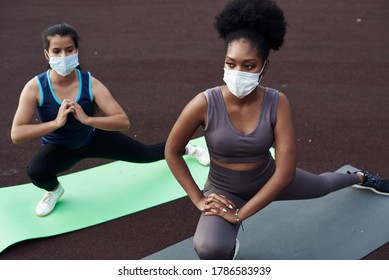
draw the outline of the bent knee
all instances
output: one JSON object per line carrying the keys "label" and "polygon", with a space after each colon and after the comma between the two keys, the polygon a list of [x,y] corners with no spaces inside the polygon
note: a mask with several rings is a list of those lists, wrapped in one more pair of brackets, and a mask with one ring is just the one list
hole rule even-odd
{"label": "bent knee", "polygon": [[201,242],[194,242],[194,248],[198,256],[201,260],[217,260],[228,259],[234,245],[228,244],[232,242],[218,242],[221,240],[215,241],[207,240],[200,243]]}

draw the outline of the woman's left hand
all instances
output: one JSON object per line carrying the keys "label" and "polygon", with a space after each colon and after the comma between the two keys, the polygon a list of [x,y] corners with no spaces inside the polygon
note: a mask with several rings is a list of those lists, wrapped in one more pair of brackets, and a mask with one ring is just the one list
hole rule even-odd
{"label": "woman's left hand", "polygon": [[235,215],[236,210],[236,206],[231,200],[227,199],[227,197],[223,195],[214,194],[210,194],[207,198],[205,202],[205,206],[201,209],[204,215],[217,215],[223,218],[229,222],[235,225],[237,221]]}
{"label": "woman's left hand", "polygon": [[84,111],[80,105],[77,102],[73,101],[72,104],[71,108],[73,109],[73,114],[75,118],[79,121],[84,124],[86,124],[86,122],[89,117]]}

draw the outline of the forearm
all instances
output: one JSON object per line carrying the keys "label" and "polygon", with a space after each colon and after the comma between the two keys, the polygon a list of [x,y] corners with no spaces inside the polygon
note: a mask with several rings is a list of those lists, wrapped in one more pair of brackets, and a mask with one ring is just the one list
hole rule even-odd
{"label": "forearm", "polygon": [[11,132],[11,138],[13,142],[13,143],[18,144],[26,142],[35,139],[39,138],[52,132],[59,128],[58,125],[54,119],[53,121],[42,123],[36,124],[32,124],[20,125],[12,127]]}
{"label": "forearm", "polygon": [[117,115],[107,116],[99,116],[93,117],[95,116],[87,117],[83,122],[84,124],[100,129],[110,131],[127,131],[130,127],[130,123],[126,115],[118,114]]}
{"label": "forearm", "polygon": [[197,185],[192,176],[187,165],[184,160],[181,154],[177,152],[178,153],[171,153],[165,148],[165,157],[168,165],[172,173],[178,182],[182,187],[195,206],[200,209],[199,202],[204,197],[202,192]]}
{"label": "forearm", "polygon": [[272,202],[277,199],[280,194],[289,184],[293,180],[293,176],[280,176],[275,172],[271,179],[262,187],[258,193],[247,202],[239,211],[239,219],[242,221],[248,218],[263,209]]}

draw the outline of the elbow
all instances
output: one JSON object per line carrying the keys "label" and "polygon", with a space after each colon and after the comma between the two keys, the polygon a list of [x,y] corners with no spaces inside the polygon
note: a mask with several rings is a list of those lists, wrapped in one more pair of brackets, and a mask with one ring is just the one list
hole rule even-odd
{"label": "elbow", "polygon": [[11,128],[10,136],[11,140],[14,144],[21,144],[29,141],[32,139],[33,139],[27,130],[26,127],[18,126],[14,126],[14,124]]}
{"label": "elbow", "polygon": [[171,146],[169,140],[166,144],[164,152],[165,159],[168,165],[170,166],[174,163],[176,159],[181,157],[182,159],[182,153],[178,152]]}
{"label": "elbow", "polygon": [[296,168],[290,167],[292,168],[276,168],[276,170],[275,174],[277,178],[279,178],[281,184],[285,186],[287,186],[294,181],[296,173]]}
{"label": "elbow", "polygon": [[289,164],[284,166],[283,170],[282,168],[283,177],[285,181],[286,184],[288,185],[294,181],[296,174],[296,165],[295,161],[294,161]]}
{"label": "elbow", "polygon": [[123,131],[128,131],[130,129],[131,125],[129,118],[128,118],[126,114],[124,119],[123,117]]}
{"label": "elbow", "polygon": [[283,170],[283,176],[285,184],[288,185],[294,181],[296,174],[296,167],[293,163],[293,165]]}
{"label": "elbow", "polygon": [[18,136],[15,132],[11,131],[11,139],[14,144],[19,144],[23,142],[21,138],[20,140],[20,136],[19,138]]}
{"label": "elbow", "polygon": [[123,117],[120,121],[120,122],[117,123],[117,127],[116,130],[121,131],[127,131],[129,130],[131,125],[129,119],[127,117]]}
{"label": "elbow", "polygon": [[165,146],[164,155],[165,159],[169,166],[170,161],[171,163],[171,157],[172,159],[171,154],[172,156],[171,150],[170,150],[168,145]]}
{"label": "elbow", "polygon": [[296,169],[292,170],[291,171],[286,173],[285,177],[286,185],[288,185],[294,181],[296,173]]}
{"label": "elbow", "polygon": [[16,139],[12,137],[11,138],[11,139],[14,145],[15,144],[19,144],[19,141]]}
{"label": "elbow", "polygon": [[123,123],[122,131],[128,131],[129,130],[131,126],[129,120],[127,120],[127,121]]}

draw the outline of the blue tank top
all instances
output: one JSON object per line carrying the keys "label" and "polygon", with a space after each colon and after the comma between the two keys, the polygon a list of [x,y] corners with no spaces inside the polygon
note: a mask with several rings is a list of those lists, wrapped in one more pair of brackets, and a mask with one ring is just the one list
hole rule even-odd
{"label": "blue tank top", "polygon": [[211,157],[219,161],[229,163],[248,163],[266,160],[270,155],[269,149],[271,148],[274,142],[274,128],[276,120],[276,114],[279,94],[277,90],[266,87],[256,128],[252,132],[245,134],[238,131],[234,128],[229,118],[220,86],[206,90],[204,94],[208,103],[208,121],[204,129],[204,134],[208,149]]}
{"label": "blue tank top", "polygon": [[[70,149],[77,149],[89,144],[94,135],[95,128],[80,123],[72,114],[68,114],[66,124],[62,127],[40,138],[43,145],[44,144],[55,144],[64,146]],[[52,87],[49,75],[50,70],[49,70],[36,76],[41,95],[40,102],[37,107],[40,119],[42,123],[54,120],[57,116],[61,103],[57,98]],[[88,116],[93,116],[93,107],[92,102],[93,100],[91,88],[91,76],[89,72],[84,72],[77,69],[79,84],[79,91],[76,101],[83,109]]]}

